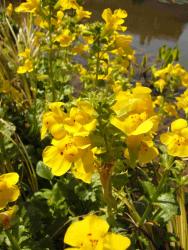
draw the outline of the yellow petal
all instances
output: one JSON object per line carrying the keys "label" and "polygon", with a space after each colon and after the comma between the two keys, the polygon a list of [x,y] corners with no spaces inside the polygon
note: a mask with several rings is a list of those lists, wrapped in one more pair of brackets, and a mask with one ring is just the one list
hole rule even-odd
{"label": "yellow petal", "polygon": [[148,120],[145,121],[138,126],[136,130],[131,133],[133,135],[138,135],[146,133],[150,131],[153,127],[153,123],[152,121],[148,119]]}
{"label": "yellow petal", "polygon": [[161,142],[166,145],[173,143],[174,139],[175,141],[176,135],[170,132],[165,133],[161,134],[160,139]]}
{"label": "yellow petal", "polygon": [[8,173],[1,175],[0,176],[0,182],[3,181],[1,182],[6,182],[6,185],[11,186],[11,185],[15,185],[18,181],[19,179],[19,175],[15,172],[10,172],[12,173]]}
{"label": "yellow petal", "polygon": [[180,119],[182,118],[178,119],[171,123],[171,131],[174,132],[182,129],[187,127],[187,121],[184,119]]}
{"label": "yellow petal", "polygon": [[74,167],[72,168],[72,172],[75,177],[79,179],[80,179],[86,183],[91,183],[92,172],[87,172],[85,171],[83,163],[81,158],[78,159],[78,160],[74,162]]}
{"label": "yellow petal", "polygon": [[106,250],[125,250],[129,247],[131,243],[129,239],[129,238],[119,234],[111,233],[107,233],[107,234],[104,239],[104,243],[102,244],[104,244],[103,249]]}
{"label": "yellow petal", "polygon": [[66,160],[64,156],[64,153],[60,151],[57,147],[53,146],[49,146],[45,148],[43,152],[43,160],[44,164],[45,164],[52,169],[52,173],[57,176],[60,176],[66,173],[70,168],[72,163]]}

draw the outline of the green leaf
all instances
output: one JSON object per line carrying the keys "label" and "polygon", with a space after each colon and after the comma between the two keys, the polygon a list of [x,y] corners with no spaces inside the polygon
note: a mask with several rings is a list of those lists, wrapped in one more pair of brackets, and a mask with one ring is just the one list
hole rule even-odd
{"label": "green leaf", "polygon": [[168,222],[173,216],[177,215],[178,211],[178,207],[175,199],[173,194],[171,193],[164,193],[159,196],[156,203],[161,209],[161,211],[158,215],[159,218],[163,219],[164,222]]}
{"label": "green leaf", "polygon": [[40,161],[37,163],[36,170],[37,175],[45,179],[50,180],[53,178],[53,175],[48,167],[41,161]]}
{"label": "green leaf", "polygon": [[153,197],[156,192],[156,188],[151,182],[147,181],[142,181],[141,184],[144,190],[144,193],[148,196],[146,197],[150,199],[148,200],[152,200]]}

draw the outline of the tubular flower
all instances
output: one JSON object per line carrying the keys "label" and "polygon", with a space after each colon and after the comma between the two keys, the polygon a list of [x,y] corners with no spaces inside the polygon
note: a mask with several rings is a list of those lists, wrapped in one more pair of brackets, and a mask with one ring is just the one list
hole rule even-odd
{"label": "tubular flower", "polygon": [[40,0],[27,0],[26,2],[22,3],[16,8],[15,7],[15,12],[19,12],[17,13],[21,12],[36,13],[40,6]]}
{"label": "tubular flower", "polygon": [[127,143],[128,149],[126,149],[124,154],[126,158],[129,158],[130,160],[130,156],[136,160],[141,164],[145,164],[150,162],[157,157],[158,153],[158,151],[154,144],[152,140],[152,136],[148,135],[141,135],[137,136],[128,136],[127,141]]}
{"label": "tubular flower", "polygon": [[16,186],[16,182],[17,183],[19,179],[19,175],[17,173],[13,172],[12,173],[8,173],[6,174],[0,175],[0,210],[6,207],[6,206],[9,202],[13,202],[17,200],[20,194],[20,192],[18,186]]}
{"label": "tubular flower", "polygon": [[87,215],[83,220],[74,222],[70,225],[65,234],[64,241],[64,242],[69,245],[73,247],[69,248],[66,248],[66,250],[72,250],[70,249],[81,250],[126,250],[130,245],[130,239],[122,235],[109,232],[108,233],[109,227],[109,226],[107,222],[103,219],[95,215]]}
{"label": "tubular flower", "polygon": [[160,79],[154,82],[154,86],[159,89],[162,94],[164,88],[167,84],[167,83],[164,79]]}
{"label": "tubular flower", "polygon": [[74,35],[71,34],[70,31],[71,30],[65,29],[63,30],[62,30],[61,34],[57,36],[54,40],[54,42],[59,42],[60,46],[63,47],[68,47],[73,42],[75,38]]}
{"label": "tubular flower", "polygon": [[56,9],[60,7],[61,7],[62,10],[72,9],[76,9],[80,7],[77,2],[76,0],[60,0],[56,3],[55,7]]}
{"label": "tubular flower", "polygon": [[113,125],[129,136],[134,135],[139,135],[144,134],[150,132],[154,132],[157,130],[158,124],[158,118],[157,116],[153,116],[149,118],[148,119],[147,114],[148,113],[144,112],[140,114],[132,114],[130,115],[126,118],[121,119],[114,117],[111,118],[111,124]]}
{"label": "tubular flower", "polygon": [[52,145],[45,148],[43,152],[43,161],[47,166],[51,168],[52,173],[57,176],[60,176],[66,173],[72,166],[73,173],[77,179],[79,178],[88,183],[91,181],[91,176],[94,171],[94,160],[93,153],[90,147],[91,143],[88,137],[73,137],[66,135],[63,139],[59,140],[52,140]]}
{"label": "tubular flower", "polygon": [[83,19],[84,18],[90,18],[90,17],[92,13],[88,11],[84,10],[82,6],[80,6],[80,7],[76,9],[76,16],[78,20],[79,21]]}
{"label": "tubular flower", "polygon": [[18,206],[15,205],[11,207],[10,206],[8,210],[1,212],[0,213],[0,224],[2,224],[2,225],[5,229],[9,229],[11,226],[11,222],[16,213],[18,209]]}
{"label": "tubular flower", "polygon": [[131,90],[127,91],[123,91],[121,90],[116,93],[116,103],[111,107],[116,114],[116,116],[112,116],[110,120],[112,125],[113,125],[129,136],[135,136],[143,134],[150,132],[155,132],[157,129],[159,120],[157,115],[154,113],[152,100],[150,95],[151,91],[148,87],[137,86]]}
{"label": "tubular flower", "polygon": [[50,103],[49,106],[50,111],[45,113],[44,114],[42,119],[41,138],[42,140],[47,135],[45,134],[49,131],[52,134],[55,139],[60,139],[64,137],[66,133],[64,129],[63,123],[65,119],[66,115],[66,113],[62,110],[63,102],[53,102],[55,103]]}
{"label": "tubular flower", "polygon": [[64,104],[60,102],[52,103],[48,106],[50,107],[51,111],[44,113],[42,121],[41,135],[41,139],[43,139],[48,131],[51,133],[54,138],[58,140],[63,138],[66,134],[71,134],[74,136],[88,136],[90,132],[94,130],[95,129],[97,120],[96,119],[96,113],[94,109],[92,107],[89,102],[83,101],[77,101],[77,105],[76,107],[72,107],[69,113],[64,113],[61,107]]}
{"label": "tubular flower", "polygon": [[31,60],[30,59],[26,59],[24,63],[24,65],[18,67],[20,68],[17,69],[17,73],[20,74],[24,74],[28,72],[32,72],[33,70],[33,65]]}
{"label": "tubular flower", "polygon": [[25,51],[19,53],[18,56],[23,59],[25,60],[23,65],[19,66],[17,70],[18,75],[19,74],[23,74],[28,72],[32,72],[33,70],[33,64],[30,57],[31,57],[31,52],[29,48],[26,48]]}
{"label": "tubular flower", "polygon": [[102,14],[102,18],[104,19],[105,23],[105,28],[104,26],[105,31],[113,31],[120,30],[125,31],[126,29],[126,27],[121,25],[124,23],[124,18],[128,17],[127,16],[127,12],[125,10],[119,9],[115,10],[113,14],[112,11],[110,8],[108,8],[104,10]]}
{"label": "tubular flower", "polygon": [[115,32],[113,39],[114,40],[113,45],[114,49],[111,52],[111,53],[116,54],[122,56],[124,55],[130,59],[132,58],[133,60],[134,56],[134,51],[131,47],[132,40],[132,36],[128,35],[120,34],[117,32]]}
{"label": "tubular flower", "polygon": [[176,104],[177,104],[178,109],[183,109],[187,115],[188,111],[188,88],[183,94],[176,98],[177,102]]}
{"label": "tubular flower", "polygon": [[172,64],[168,64],[166,67],[158,70],[154,68],[153,70],[153,74],[155,78],[159,78],[158,79],[154,84],[155,86],[159,88],[161,92],[163,91],[164,87],[171,83],[173,83],[173,85],[177,85],[178,86],[180,84],[186,87],[188,86],[188,72],[179,64],[174,65]]}
{"label": "tubular flower", "polygon": [[69,116],[65,120],[64,126],[66,131],[76,136],[88,136],[92,130],[93,131],[95,129],[97,120],[95,119],[96,115],[96,113],[95,111],[89,103],[89,102],[82,101],[78,101],[77,103],[77,107],[75,107],[71,108]]}
{"label": "tubular flower", "polygon": [[178,119],[171,123],[171,132],[169,132],[161,134],[160,139],[162,143],[166,145],[167,149],[167,152],[169,155],[181,157],[188,157],[188,125],[186,120],[182,119]]}
{"label": "tubular flower", "polygon": [[141,86],[137,86],[131,90],[125,91],[118,91],[115,98],[116,102],[112,107],[112,110],[116,113],[117,117],[121,117],[129,115],[131,113],[139,113],[146,112],[150,116],[154,114],[152,101],[151,96],[151,89],[146,87]]}

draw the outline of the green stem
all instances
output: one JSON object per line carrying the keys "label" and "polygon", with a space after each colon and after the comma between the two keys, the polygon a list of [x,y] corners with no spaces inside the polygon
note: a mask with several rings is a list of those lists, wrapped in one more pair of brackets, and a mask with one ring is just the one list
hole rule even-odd
{"label": "green stem", "polygon": [[95,88],[98,81],[99,72],[100,62],[100,53],[99,49],[100,45],[100,39],[99,41],[100,37],[98,37],[97,40],[97,46],[98,48],[96,62],[96,77],[94,85],[94,89]]}
{"label": "green stem", "polygon": [[12,234],[12,233],[9,232],[11,231],[5,230],[5,232],[8,238],[9,239],[12,246],[12,250],[21,250],[21,248],[20,248],[16,239]]}
{"label": "green stem", "polygon": [[179,227],[179,235],[178,235],[180,239],[180,244],[181,248],[187,250],[188,248],[188,227],[186,211],[185,206],[185,200],[184,191],[183,187],[180,187],[180,188],[177,195],[177,199],[179,204],[180,210],[180,216],[178,216],[177,226]]}

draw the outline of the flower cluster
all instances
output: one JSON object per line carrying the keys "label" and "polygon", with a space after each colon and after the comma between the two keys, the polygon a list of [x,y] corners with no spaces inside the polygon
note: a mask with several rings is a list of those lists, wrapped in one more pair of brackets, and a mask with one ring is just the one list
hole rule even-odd
{"label": "flower cluster", "polygon": [[166,67],[158,70],[154,68],[153,69],[153,74],[156,79],[158,79],[154,82],[154,86],[160,90],[160,92],[163,92],[164,88],[168,86],[169,87],[173,87],[173,88],[181,85],[186,87],[187,86],[188,78],[188,72],[179,64],[174,64],[176,65],[170,64],[169,63]]}
{"label": "flower cluster", "polygon": [[152,139],[154,134],[157,130],[159,118],[155,113],[153,109],[153,105],[151,97],[151,89],[144,87],[138,83],[136,87],[126,91],[120,90],[116,92],[116,101],[112,108],[115,114],[111,119],[111,124],[121,130],[126,136],[126,143],[128,148],[125,152],[125,156],[129,158],[134,161],[137,159],[140,163],[146,163],[152,160],[158,155],[158,151],[154,144]]}
{"label": "flower cluster", "polygon": [[71,168],[72,172],[76,178],[78,178],[88,183],[91,181],[91,176],[95,169],[94,166],[94,157],[92,149],[91,142],[89,135],[96,127],[96,113],[89,102],[85,101],[78,100],[75,106],[71,108],[69,112],[64,112],[63,107],[64,103],[60,102],[51,103],[49,106],[50,111],[45,113],[44,112],[41,133],[42,140],[45,136],[47,131],[53,136],[52,145],[45,148],[43,152],[43,160],[46,165],[51,168],[52,173],[57,176],[63,175]]}

